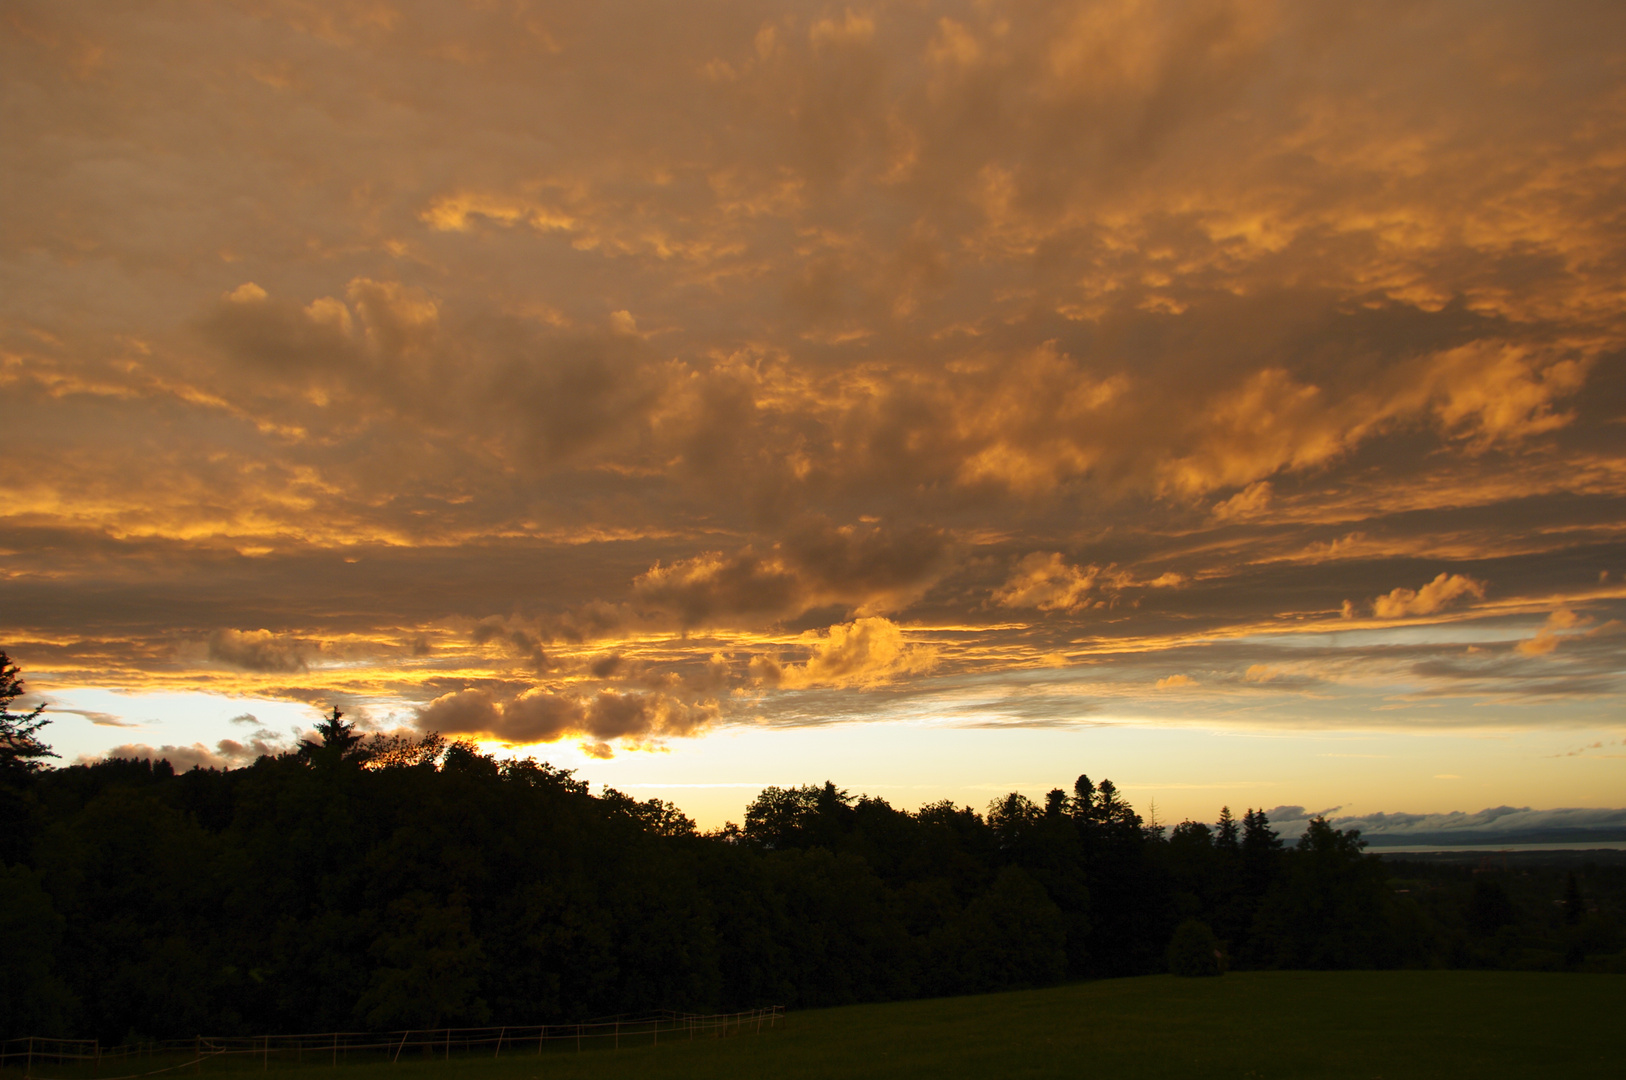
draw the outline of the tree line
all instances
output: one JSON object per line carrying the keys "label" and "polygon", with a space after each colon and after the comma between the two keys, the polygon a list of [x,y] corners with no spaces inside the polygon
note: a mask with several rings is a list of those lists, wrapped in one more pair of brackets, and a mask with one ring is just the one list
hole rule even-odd
{"label": "tree line", "polygon": [[[1316,820],[1296,846],[1284,845],[1261,810],[1163,829],[1148,826],[1110,781],[1084,777],[1036,802],[1013,792],[980,811],[942,801],[911,812],[828,784],[761,791],[739,825],[704,834],[675,806],[606,789],[596,796],[570,772],[532,760],[497,760],[465,742],[361,736],[336,709],[298,749],[239,769],[174,771],[166,761],[115,760],[47,769],[40,754],[0,767],[0,904],[12,926],[0,965],[0,1035],[69,1033],[105,1039],[567,1021],[668,1008],[703,1012],[773,1003],[802,1007],[1036,986],[1076,978],[1243,967],[1399,967],[1467,962],[1452,943],[1475,934],[1468,898],[1457,908],[1397,888],[1357,836]],[[1500,909],[1480,921],[1502,937],[1524,916]]]}

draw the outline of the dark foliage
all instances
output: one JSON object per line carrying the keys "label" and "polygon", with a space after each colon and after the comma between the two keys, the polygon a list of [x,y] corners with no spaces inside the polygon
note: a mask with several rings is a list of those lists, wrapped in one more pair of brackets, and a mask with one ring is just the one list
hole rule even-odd
{"label": "dark foliage", "polygon": [[16,784],[20,778],[37,771],[45,765],[44,759],[58,757],[38,736],[38,731],[52,721],[42,716],[44,706],[40,705],[25,713],[12,713],[11,707],[24,690],[19,671],[4,651],[0,651],[0,783]]}
{"label": "dark foliage", "polygon": [[1166,954],[1167,965],[1171,974],[1187,977],[1218,976],[1223,973],[1223,956],[1218,939],[1207,925],[1195,919],[1188,919],[1179,925],[1171,938]]}
{"label": "dark foliage", "polygon": [[1109,781],[1084,778],[1037,803],[1013,793],[982,813],[940,802],[911,813],[826,785],[762,791],[740,827],[702,836],[675,806],[607,790],[596,797],[570,773],[531,760],[498,762],[467,744],[360,737],[336,710],[300,750],[237,770],[176,773],[166,762],[112,761],[25,773],[8,816],[0,902],[16,927],[0,962],[1,1036],[74,1032],[104,1038],[557,1021],[660,1009],[721,1009],[770,1003],[805,1006],[1006,989],[1087,976],[1244,966],[1347,967],[1528,961],[1528,936],[1548,933],[1552,966],[1606,967],[1621,948],[1618,914],[1593,898],[1620,895],[1594,875],[1550,883],[1550,895],[1485,879],[1397,892],[1389,867],[1363,852],[1358,837],[1317,820],[1294,848],[1284,848],[1262,811],[1163,830],[1147,828]]}

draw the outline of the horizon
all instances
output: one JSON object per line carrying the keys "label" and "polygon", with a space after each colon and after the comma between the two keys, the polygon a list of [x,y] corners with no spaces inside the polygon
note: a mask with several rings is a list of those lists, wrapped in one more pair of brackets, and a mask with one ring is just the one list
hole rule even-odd
{"label": "horizon", "polygon": [[1369,825],[1363,836],[1626,829],[1626,173],[1626,8],[1578,3],[1560,21],[1516,4],[1375,4],[1348,11],[1259,2],[926,4],[481,5],[269,2],[90,13],[37,2],[13,5],[0,49],[12,128],[0,174],[11,197],[0,254],[0,376],[12,425],[0,523],[2,639],[64,765],[116,753],[226,769],[289,748],[331,706],[371,731],[433,732],[570,769],[593,785],[673,802],[708,829],[738,819],[757,790],[829,781],[909,809],[943,798],[968,806],[1105,777],[1163,825],[1267,806]]}

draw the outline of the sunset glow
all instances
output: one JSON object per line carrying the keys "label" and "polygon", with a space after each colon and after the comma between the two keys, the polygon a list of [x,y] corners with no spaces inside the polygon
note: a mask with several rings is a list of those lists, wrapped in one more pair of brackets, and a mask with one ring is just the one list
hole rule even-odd
{"label": "sunset glow", "polygon": [[939,798],[974,804],[1108,774],[1142,813],[1211,820],[1221,804],[1367,813],[1626,807],[1626,7],[1460,3],[1317,5],[1262,2],[583,3],[248,0],[239,3],[113,6],[10,3],[0,17],[7,153],[1,155],[0,374],[9,420],[0,533],[0,642],[55,721],[45,734],[65,763],[114,751],[224,767],[284,748],[330,704],[375,729],[434,730],[682,806],[709,828],[735,817],[761,786],[833,781],[911,808]]}

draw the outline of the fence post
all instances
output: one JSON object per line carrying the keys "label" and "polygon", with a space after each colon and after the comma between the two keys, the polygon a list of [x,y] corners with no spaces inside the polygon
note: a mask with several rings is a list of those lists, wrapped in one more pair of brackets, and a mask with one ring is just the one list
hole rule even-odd
{"label": "fence post", "polygon": [[614,1049],[618,1051],[619,1045],[619,1020],[615,1021],[614,1034]]}
{"label": "fence post", "polygon": [[505,1031],[505,1026],[499,1029],[499,1038],[497,1042],[497,1046],[494,1058],[500,1057],[500,1051]]}

